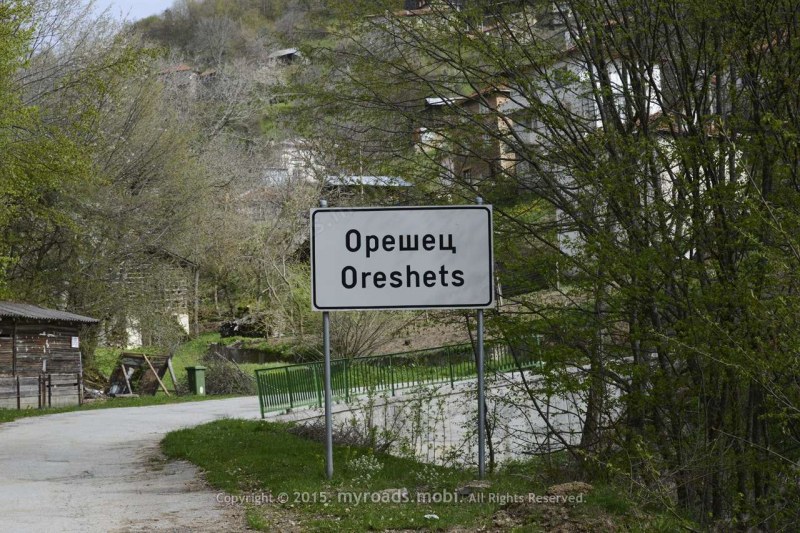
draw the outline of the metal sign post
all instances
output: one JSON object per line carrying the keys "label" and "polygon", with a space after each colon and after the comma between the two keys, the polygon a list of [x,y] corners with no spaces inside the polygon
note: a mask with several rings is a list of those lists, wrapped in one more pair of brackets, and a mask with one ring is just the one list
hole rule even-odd
{"label": "metal sign post", "polygon": [[326,473],[329,480],[333,478],[332,419],[331,369],[330,332],[330,321],[329,312],[323,312],[323,328],[324,360],[324,390],[326,437]]}
{"label": "metal sign post", "polygon": [[[325,311],[323,314],[323,340],[324,362],[324,406],[326,433],[326,471],[327,479],[331,480],[333,476],[333,471],[332,406],[331,375],[330,324],[330,319],[329,312]],[[327,201],[320,199],[320,207],[324,208],[327,207]]]}
{"label": "metal sign post", "polygon": [[[483,309],[477,309],[477,342],[478,346],[477,369],[478,405],[478,451],[479,479],[485,478],[485,420],[486,416],[485,409],[484,384],[484,313]],[[483,205],[483,199],[479,196],[475,201],[479,205]]]}

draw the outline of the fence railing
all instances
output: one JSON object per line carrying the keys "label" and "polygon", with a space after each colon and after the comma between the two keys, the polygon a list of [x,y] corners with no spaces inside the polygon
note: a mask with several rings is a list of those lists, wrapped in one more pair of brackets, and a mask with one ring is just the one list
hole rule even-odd
{"label": "fence railing", "polygon": [[[472,345],[466,344],[409,352],[345,359],[335,359],[331,361],[331,385],[333,399],[348,402],[351,397],[364,394],[371,390],[378,392],[390,391],[393,396],[397,391],[423,385],[450,384],[453,388],[456,382],[477,375]],[[255,370],[262,419],[267,412],[314,405],[321,407],[323,402],[323,362],[315,362]],[[490,344],[486,346],[486,372],[504,372],[534,367],[539,361],[539,337],[518,346],[513,350],[506,344]]]}

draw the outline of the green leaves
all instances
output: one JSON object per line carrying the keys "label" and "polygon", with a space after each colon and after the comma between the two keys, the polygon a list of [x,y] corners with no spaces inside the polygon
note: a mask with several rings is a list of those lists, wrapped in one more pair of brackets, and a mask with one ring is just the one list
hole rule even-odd
{"label": "green leaves", "polygon": [[343,168],[393,170],[416,185],[431,203],[468,203],[479,193],[495,205],[497,233],[495,256],[508,305],[489,324],[502,335],[545,334],[547,376],[554,390],[581,391],[587,412],[580,455],[601,464],[612,458],[660,497],[667,474],[682,512],[724,521],[733,514],[748,527],[783,527],[796,506],[761,507],[764,494],[790,489],[779,473],[800,458],[800,436],[767,421],[797,412],[800,335],[800,166],[798,156],[800,51],[796,5],[791,2],[712,1],[658,2],[575,0],[555,6],[485,0],[457,12],[438,2],[422,15],[394,14],[389,4],[363,6],[336,45],[320,57],[325,75],[306,94],[309,110],[327,112],[316,134],[325,137]]}
{"label": "green leaves", "polygon": [[88,167],[85,154],[59,130],[51,127],[43,121],[37,108],[23,104],[22,89],[14,81],[19,70],[25,66],[32,31],[30,3],[13,1],[0,4],[0,155],[0,256],[0,292],[14,289],[5,282],[5,273],[16,266],[18,258],[15,251],[26,244],[14,228],[19,226],[21,221],[29,222],[33,219],[55,222],[62,216],[55,207],[55,199],[63,188],[82,174]]}

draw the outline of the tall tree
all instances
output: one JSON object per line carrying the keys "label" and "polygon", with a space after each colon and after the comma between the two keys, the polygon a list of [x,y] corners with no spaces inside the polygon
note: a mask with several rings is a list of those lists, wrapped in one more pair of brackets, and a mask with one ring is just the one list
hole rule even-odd
{"label": "tall tree", "polygon": [[[584,394],[583,434],[578,446],[562,441],[584,465],[609,473],[630,472],[633,479],[696,518],[739,527],[784,527],[798,517],[798,486],[785,478],[800,456],[798,358],[798,230],[797,131],[798,6],[794,1],[652,2],[577,0],[539,3],[482,1],[432,2],[423,12],[394,12],[395,3],[359,2],[347,5],[352,17],[339,30],[335,46],[314,51],[318,74],[305,90],[308,134],[323,137],[341,162],[415,180],[436,201],[470,201],[477,193],[494,203],[503,252],[521,242],[528,253],[552,258],[544,263],[520,253],[496,257],[508,272],[545,279],[552,293],[519,295],[512,314],[502,313],[492,324],[508,335],[543,332],[549,340],[545,367],[549,377]],[[510,278],[509,284],[531,288],[530,280]],[[537,390],[529,389],[531,402],[539,400]]]}
{"label": "tall tree", "polygon": [[34,34],[32,9],[28,2],[12,1],[0,4],[0,124],[0,206],[0,295],[16,294],[22,288],[17,280],[8,280],[8,273],[19,268],[20,255],[27,252],[38,258],[47,253],[49,244],[40,242],[32,243],[17,231],[22,221],[35,219],[39,225],[52,228],[63,220],[64,214],[54,200],[64,189],[80,180],[89,167],[88,154],[63,130],[47,121],[39,107],[26,103],[25,94],[17,76],[29,63],[28,59]]}

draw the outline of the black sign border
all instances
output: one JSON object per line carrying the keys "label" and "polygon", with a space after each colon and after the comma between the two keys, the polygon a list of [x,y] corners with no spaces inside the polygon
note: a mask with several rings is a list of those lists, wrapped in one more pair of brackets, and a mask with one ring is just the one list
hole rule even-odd
{"label": "black sign border", "polygon": [[[435,309],[484,309],[489,308],[495,303],[495,291],[493,241],[493,226],[492,207],[488,205],[458,205],[454,206],[426,206],[392,207],[338,208],[316,208],[311,211],[311,239],[310,243],[312,294],[312,306],[314,310],[322,312],[331,311],[389,310],[395,310],[414,309],[418,310]],[[484,210],[488,217],[489,267],[490,280],[489,285],[490,292],[488,301],[484,304],[454,304],[432,305],[371,306],[358,306],[322,307],[317,304],[316,281],[315,233],[316,226],[315,218],[318,213],[377,211],[422,211],[453,210],[456,209]]]}

